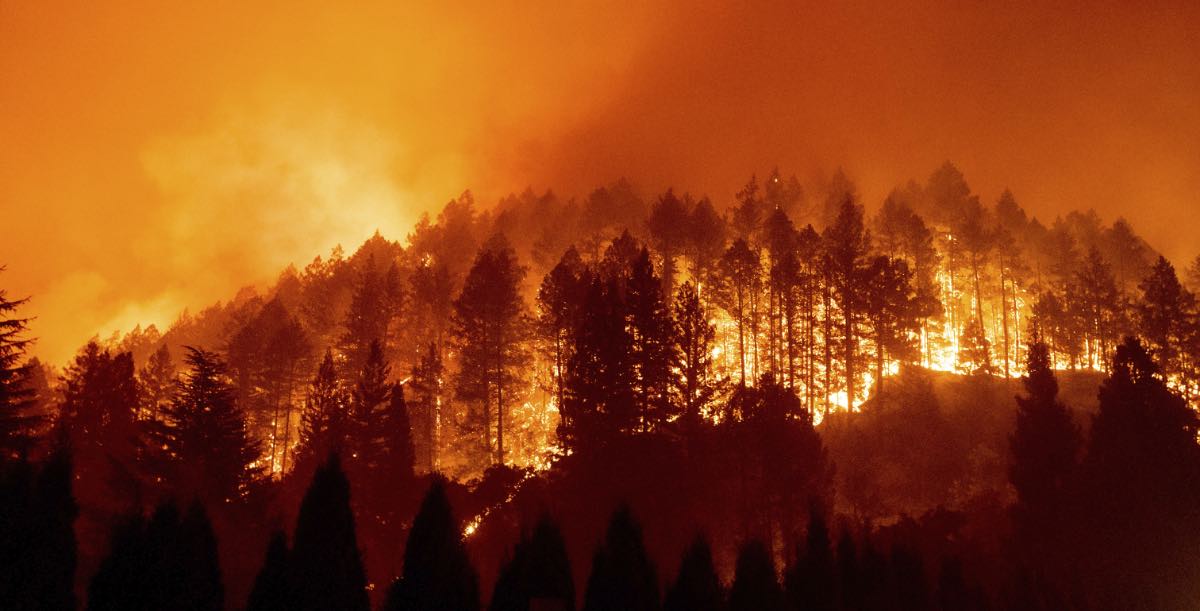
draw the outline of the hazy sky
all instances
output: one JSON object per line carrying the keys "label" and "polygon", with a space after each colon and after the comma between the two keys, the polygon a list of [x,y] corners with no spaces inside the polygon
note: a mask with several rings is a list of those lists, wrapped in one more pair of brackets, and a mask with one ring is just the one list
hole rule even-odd
{"label": "hazy sky", "polygon": [[533,11],[528,3],[356,3],[353,10],[324,3],[145,3],[0,2],[0,263],[9,266],[0,283],[15,296],[31,295],[39,354],[61,364],[90,336],[142,322],[168,323],[180,310],[227,298],[241,285],[269,280],[288,262],[302,264],[340,242],[352,248],[376,229],[399,239],[416,218],[470,187],[484,203],[527,185],[573,194],[623,175],[650,191],[671,185],[726,201],[750,173],[778,165],[810,182],[844,165],[870,206],[910,176],[923,180],[942,160],[954,160],[986,202],[1009,186],[1026,209],[1046,219],[1075,208],[1095,208],[1107,221],[1123,214],[1156,246],[1181,263],[1200,251],[1200,3],[1081,3],[1050,8],[1016,3],[842,3],[834,10],[822,3],[555,3],[555,11]]}

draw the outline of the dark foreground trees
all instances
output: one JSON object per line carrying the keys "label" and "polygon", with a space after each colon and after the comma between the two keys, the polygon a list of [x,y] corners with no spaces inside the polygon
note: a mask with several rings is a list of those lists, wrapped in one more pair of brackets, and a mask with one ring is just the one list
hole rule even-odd
{"label": "dark foreground trees", "polygon": [[384,608],[388,611],[477,611],[480,607],[478,578],[469,560],[462,539],[462,529],[452,510],[446,492],[444,480],[435,479],[424,499],[414,520],[404,552],[404,570],[400,577],[391,585]]}
{"label": "dark foreground trees", "polygon": [[114,531],[110,552],[91,581],[88,590],[88,610],[93,611],[148,611],[166,609],[185,611],[221,611],[224,607],[224,592],[218,560],[216,539],[204,508],[195,502],[182,514],[173,502],[162,504],[148,520],[140,515],[132,515]]}

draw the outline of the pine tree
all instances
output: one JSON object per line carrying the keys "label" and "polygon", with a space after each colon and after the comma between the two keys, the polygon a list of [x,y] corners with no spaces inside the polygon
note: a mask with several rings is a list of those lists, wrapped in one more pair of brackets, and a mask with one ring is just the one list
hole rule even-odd
{"label": "pine tree", "polygon": [[1009,441],[1012,459],[1009,468],[1009,480],[1017,492],[1017,501],[1013,508],[1018,540],[1032,559],[1049,559],[1046,555],[1061,550],[1061,535],[1065,526],[1063,522],[1080,446],[1080,433],[1067,407],[1059,401],[1057,381],[1051,367],[1048,348],[1039,340],[1029,346],[1024,384],[1026,395],[1017,397],[1018,410],[1015,429]]}
{"label": "pine tree", "polygon": [[317,470],[300,506],[293,538],[293,547],[289,562],[297,611],[321,611],[329,609],[370,610],[366,577],[357,540],[354,515],[351,509],[350,486],[336,454],[331,454],[326,462]]}
{"label": "pine tree", "polygon": [[847,198],[842,202],[835,222],[826,229],[824,236],[827,247],[829,280],[839,312],[836,330],[845,382],[848,409],[853,410],[857,397],[860,356],[858,352],[859,334],[862,318],[862,303],[860,287],[865,273],[865,258],[869,249],[870,235],[863,227],[862,208],[855,204],[853,199]]}
{"label": "pine tree", "polygon": [[638,415],[638,428],[644,432],[663,424],[673,415],[669,392],[673,369],[677,363],[671,318],[661,292],[661,283],[655,275],[648,251],[644,247],[633,265],[626,289],[626,303],[631,340],[635,393]]}
{"label": "pine tree", "polygon": [[684,554],[677,578],[666,593],[663,607],[664,611],[721,611],[725,609],[724,594],[720,581],[715,569],[710,546],[704,537],[698,536],[689,546]]}
{"label": "pine tree", "polygon": [[832,611],[835,607],[837,597],[834,561],[831,546],[831,537],[822,511],[815,509],[811,511],[803,549],[798,549],[796,562],[788,571],[785,577],[786,591],[793,607],[818,611]]}
{"label": "pine tree", "polygon": [[669,190],[655,202],[646,220],[646,224],[658,255],[662,262],[661,287],[662,294],[669,295],[674,293],[677,258],[683,249],[686,239],[688,212],[688,205],[674,194],[673,190]]}
{"label": "pine tree", "polygon": [[176,370],[167,344],[163,343],[149,358],[138,374],[138,384],[141,392],[140,411],[139,415],[140,419],[156,421],[160,420],[162,413],[169,403],[175,387]]}
{"label": "pine tree", "polygon": [[[721,282],[717,287],[717,302],[733,319],[737,327],[738,337],[739,383],[745,386],[747,375],[747,354],[757,334],[757,327],[753,309],[755,296],[760,291],[761,271],[759,259],[744,239],[737,239],[726,251],[719,264]],[[751,360],[751,378],[753,378],[755,362]]]}
{"label": "pine tree", "polygon": [[573,333],[571,354],[565,375],[565,400],[561,409],[559,436],[564,448],[594,447],[605,442],[613,433],[634,431],[636,423],[633,380],[632,339],[626,325],[626,317],[617,282],[594,277],[590,280],[579,323]]}
{"label": "pine tree", "polygon": [[742,546],[739,551],[736,564],[734,580],[730,590],[728,611],[782,611],[786,608],[782,591],[777,580],[774,563],[766,546],[760,540],[752,540]]}
{"label": "pine tree", "polygon": [[964,330],[960,343],[958,354],[958,368],[968,375],[978,375],[989,376],[993,374],[994,370],[991,353],[991,345],[984,332],[982,322],[978,319],[974,319]]}
{"label": "pine tree", "polygon": [[510,406],[518,397],[519,382],[528,363],[526,347],[526,311],[520,288],[526,270],[517,263],[515,254],[504,237],[497,233],[477,256],[454,307],[454,326],[460,366],[456,384],[456,396],[472,405],[475,416],[469,424],[479,440],[479,446],[495,464],[505,464],[505,430]]}
{"label": "pine tree", "polygon": [[351,394],[351,402],[348,425],[348,471],[357,479],[364,478],[382,463],[385,452],[383,419],[390,388],[388,380],[390,376],[390,367],[385,358],[381,340],[371,341],[367,356]]}
{"label": "pine tree", "polygon": [[557,525],[548,515],[542,515],[530,535],[523,535],[515,547],[511,558],[501,570],[495,586],[489,607],[490,611],[519,611],[547,607],[569,611],[575,608],[574,584],[564,539]]}
{"label": "pine tree", "polygon": [[25,458],[0,461],[0,601],[4,602],[5,608],[73,611],[76,607],[75,593],[76,543],[74,522],[79,510],[71,493],[73,474],[69,453],[65,447],[57,447],[42,465],[36,467]]}
{"label": "pine tree", "polygon": [[1179,282],[1174,268],[1165,258],[1160,256],[1149,274],[1141,283],[1142,298],[1138,305],[1138,327],[1140,335],[1145,339],[1149,352],[1166,376],[1183,374],[1183,347],[1184,330],[1189,312],[1194,303],[1194,297],[1184,289]]}
{"label": "pine tree", "polygon": [[725,247],[726,227],[724,219],[718,215],[709,199],[703,197],[692,210],[685,225],[686,233],[684,252],[690,263],[690,276],[698,284],[707,281],[714,272]]}
{"label": "pine tree", "polygon": [[312,346],[299,320],[290,314],[278,296],[265,304],[231,339],[228,351],[230,371],[237,383],[239,404],[251,419],[260,439],[265,440],[268,466],[272,473],[286,471],[290,457],[292,438],[292,417],[297,391],[311,367]]}
{"label": "pine tree", "polygon": [[346,357],[346,365],[350,371],[357,371],[362,368],[370,352],[372,342],[385,340],[388,336],[389,325],[397,312],[399,286],[394,281],[389,284],[387,272],[379,269],[373,254],[359,268],[359,278],[344,323],[345,331],[341,337],[339,346]]}
{"label": "pine tree", "polygon": [[[0,457],[9,458],[26,453],[29,449],[32,430],[38,423],[37,418],[28,413],[35,398],[25,382],[28,366],[21,362],[33,340],[25,337],[29,319],[15,317],[15,311],[26,303],[27,299],[8,300],[5,290],[0,289]],[[0,265],[0,272],[4,271],[4,267]]]}
{"label": "pine tree", "polygon": [[875,376],[876,392],[882,392],[885,365],[890,359],[910,363],[916,360],[919,350],[917,343],[920,322],[928,313],[922,310],[922,302],[913,283],[913,278],[907,264],[902,260],[881,256],[873,259],[865,274],[863,305],[865,313],[865,326],[875,343]]}
{"label": "pine tree", "polygon": [[246,607],[246,611],[289,611],[298,607],[294,595],[295,591],[293,583],[286,537],[283,532],[276,531],[270,538],[263,564],[255,579]]}
{"label": "pine tree", "polygon": [[88,588],[88,611],[150,611],[164,609],[177,609],[181,611],[221,611],[224,603],[224,590],[218,565],[216,542],[209,520],[201,505],[193,503],[183,516],[174,504],[169,503],[159,506],[147,522],[139,513],[131,516],[115,530],[108,557],[101,563]]}
{"label": "pine tree", "polygon": [[579,322],[580,310],[587,287],[584,283],[586,270],[577,250],[573,246],[565,252],[560,260],[544,279],[539,289],[537,300],[537,329],[553,367],[557,403],[560,407],[565,399],[564,371],[570,356],[571,336]]}
{"label": "pine tree", "polygon": [[715,328],[709,321],[696,286],[689,281],[684,283],[677,293],[673,306],[675,350],[679,357],[680,375],[671,378],[687,426],[693,426],[699,423],[718,388],[712,369],[712,347],[715,337]]}
{"label": "pine tree", "polygon": [[62,380],[63,400],[59,408],[59,430],[70,443],[76,475],[75,492],[83,509],[83,522],[90,528],[104,528],[111,517],[129,510],[140,493],[138,440],[141,432],[136,421],[139,394],[131,353],[112,354],[94,342],[89,343],[66,369]]}
{"label": "pine tree", "polygon": [[1102,383],[1099,395],[1099,410],[1093,420],[1086,456],[1081,467],[1082,544],[1076,557],[1084,559],[1083,567],[1073,567],[1077,574],[1085,576],[1108,608],[1187,608],[1198,603],[1194,590],[1187,586],[1200,571],[1194,550],[1200,543],[1200,522],[1194,509],[1200,501],[1200,446],[1195,442],[1200,425],[1195,412],[1162,380],[1160,371],[1138,340],[1128,339],[1116,351],[1109,378]]}
{"label": "pine tree", "polygon": [[1115,278],[1110,268],[1094,246],[1089,251],[1077,276],[1076,285],[1080,289],[1074,297],[1077,301],[1085,334],[1086,356],[1089,368],[1102,367],[1113,345],[1113,330],[1117,327],[1121,304]]}
{"label": "pine tree", "polygon": [[420,464],[425,471],[432,472],[437,471],[439,463],[441,409],[443,396],[443,362],[435,344],[431,342],[412,371],[412,378],[409,384],[414,390],[411,413],[413,426],[413,441]]}
{"label": "pine tree", "polygon": [[299,446],[296,459],[297,470],[309,473],[332,452],[342,452],[350,429],[349,414],[350,396],[339,379],[331,351],[327,350],[315,376],[306,392],[305,405],[301,426]]}
{"label": "pine tree", "polygon": [[391,586],[384,609],[388,611],[477,611],[480,605],[478,579],[463,545],[461,527],[454,515],[446,495],[444,479],[435,478],[414,520],[404,552],[404,572]]}
{"label": "pine tree", "polygon": [[260,479],[263,468],[255,464],[260,455],[259,445],[249,434],[243,413],[237,404],[235,392],[226,374],[225,364],[217,354],[196,347],[187,347],[186,363],[188,368],[179,383],[175,397],[165,411],[163,423],[151,430],[152,446],[163,448],[165,464],[158,466],[160,481],[171,482],[181,493],[195,495],[214,508],[243,498]]}
{"label": "pine tree", "polygon": [[656,573],[644,547],[641,528],[628,507],[621,507],[614,514],[609,524],[603,541],[598,545],[593,558],[592,568],[587,584],[583,611],[653,611],[659,608],[660,601]]}

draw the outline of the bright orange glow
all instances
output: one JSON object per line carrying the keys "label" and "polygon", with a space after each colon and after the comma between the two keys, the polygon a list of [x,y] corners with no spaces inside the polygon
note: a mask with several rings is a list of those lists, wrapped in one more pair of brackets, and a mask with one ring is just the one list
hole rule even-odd
{"label": "bright orange glow", "polygon": [[985,201],[1010,186],[1025,207],[1046,219],[1070,209],[1094,207],[1107,219],[1125,213],[1143,235],[1178,262],[1195,255],[1180,224],[1192,222],[1200,185],[1200,40],[1200,4],[1112,5],[1084,12],[1076,6],[941,3],[848,5],[644,3],[620,6],[573,3],[552,12],[501,4],[354,3],[353,10],[325,3],[194,5],[139,1],[118,3],[6,2],[0,12],[0,195],[6,230],[0,253],[11,293],[31,296],[39,354],[61,364],[91,335],[151,323],[164,327],[179,311],[229,297],[242,284],[268,282],[287,262],[304,263],[339,242],[350,248],[377,229],[401,239],[414,219],[470,187],[484,204],[529,184],[573,195],[623,175],[651,192],[671,185],[726,201],[752,170],[781,165],[818,184],[837,165],[846,166],[870,206],[910,176],[920,178],[947,158],[957,162]]}

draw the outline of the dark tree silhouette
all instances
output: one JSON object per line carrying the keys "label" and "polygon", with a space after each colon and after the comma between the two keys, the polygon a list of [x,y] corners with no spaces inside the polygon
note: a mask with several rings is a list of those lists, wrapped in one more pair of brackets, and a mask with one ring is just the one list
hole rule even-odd
{"label": "dark tree silhouette", "polygon": [[495,585],[489,607],[490,611],[531,611],[544,608],[551,608],[563,611],[573,611],[575,607],[575,593],[572,573],[564,539],[556,523],[547,515],[543,515],[537,523],[531,535],[523,536],[514,548],[511,559],[502,569]]}
{"label": "dark tree silhouette", "polygon": [[115,529],[110,552],[91,581],[88,590],[88,610],[93,611],[149,611],[165,609],[177,609],[183,611],[221,611],[224,603],[224,593],[217,557],[216,540],[206,514],[200,504],[193,504],[182,517],[173,502],[159,506],[148,521],[139,515],[131,516]]}
{"label": "dark tree silhouette", "polygon": [[1183,373],[1183,345],[1189,310],[1194,304],[1194,297],[1182,287],[1176,275],[1175,268],[1161,255],[1141,284],[1142,298],[1137,309],[1139,334],[1145,339],[1146,348],[1153,357],[1161,370],[1168,375],[1178,375]]}
{"label": "dark tree silhouette", "polygon": [[860,367],[859,340],[863,314],[863,302],[860,287],[864,279],[870,236],[863,224],[863,215],[861,207],[848,197],[841,203],[835,222],[828,227],[823,235],[826,245],[829,280],[838,311],[836,332],[845,384],[848,409],[853,410],[856,403],[858,390],[857,383],[861,372]]}
{"label": "dark tree silhouette", "polygon": [[174,392],[177,372],[167,343],[163,343],[149,358],[138,374],[137,379],[140,392],[140,407],[139,418],[144,420],[159,421],[170,401]]}
{"label": "dark tree silhouette", "polygon": [[441,403],[443,396],[443,377],[445,366],[435,343],[430,342],[412,371],[412,378],[408,385],[412,387],[410,409],[412,436],[417,462],[424,471],[432,472],[438,469],[441,441],[440,436]]}
{"label": "dark tree silhouette", "polygon": [[697,287],[689,281],[684,283],[677,293],[673,307],[675,351],[679,357],[680,375],[671,377],[678,403],[682,410],[685,426],[697,426],[719,388],[712,369],[712,345],[715,340],[715,330],[706,313]]}
{"label": "dark tree silhouette", "polygon": [[371,342],[351,395],[347,435],[347,471],[360,483],[367,481],[376,469],[384,463],[387,450],[384,437],[385,431],[384,420],[390,389],[390,367],[385,357],[382,342],[378,339]]}
{"label": "dark tree silhouette", "polygon": [[783,593],[777,580],[774,563],[768,549],[761,541],[752,540],[741,547],[738,554],[734,579],[730,591],[728,611],[781,611],[786,608]]}
{"label": "dark tree silhouette", "polygon": [[674,344],[672,322],[667,306],[662,296],[662,282],[656,277],[648,250],[644,248],[633,263],[627,283],[625,302],[628,314],[628,328],[631,333],[631,355],[633,366],[635,398],[639,430],[646,432],[666,422],[673,414],[669,391],[672,378],[672,370],[677,364],[677,355]]}
{"label": "dark tree silhouette", "polygon": [[655,249],[662,262],[661,291],[663,295],[673,295],[675,276],[677,271],[676,260],[683,250],[687,234],[688,204],[675,195],[673,190],[669,190],[652,205],[646,221]]}
{"label": "dark tree silhouette", "polygon": [[554,367],[555,393],[558,405],[563,405],[565,398],[565,383],[563,374],[569,361],[572,335],[579,324],[580,311],[587,288],[586,282],[586,269],[577,250],[573,246],[564,253],[559,261],[544,278],[538,292],[537,303],[538,316],[536,326],[538,333]]}
{"label": "dark tree silhouette", "polygon": [[664,611],[721,611],[725,609],[724,592],[714,566],[711,549],[706,538],[698,535],[684,553],[677,577],[666,593],[663,607]]}
{"label": "dark tree silhouette", "polygon": [[414,520],[404,552],[404,569],[400,577],[391,585],[384,608],[388,611],[476,611],[480,607],[478,578],[470,562],[463,544],[460,524],[454,516],[445,489],[445,481],[436,476]]}
{"label": "dark tree silhouette", "polygon": [[289,611],[299,607],[295,597],[295,586],[293,582],[286,536],[282,531],[276,531],[270,539],[262,566],[255,579],[246,607],[246,611]]}
{"label": "dark tree silhouette", "polygon": [[559,432],[563,445],[568,448],[593,447],[604,442],[609,436],[619,431],[632,431],[637,423],[634,408],[633,365],[631,357],[632,337],[627,329],[624,309],[617,281],[593,277],[590,281],[579,324],[575,330],[572,349],[565,376],[565,395]]}
{"label": "dark tree silhouette", "polygon": [[1084,559],[1083,574],[1092,585],[1097,608],[1189,608],[1200,603],[1191,585],[1200,574],[1200,563],[1193,552],[1200,543],[1200,519],[1195,509],[1200,502],[1200,447],[1195,440],[1200,424],[1195,413],[1161,378],[1161,372],[1138,341],[1130,338],[1117,348],[1110,377],[1101,384],[1099,410],[1094,418],[1082,472],[1084,544],[1078,557]]}
{"label": "dark tree silhouette", "polygon": [[637,523],[628,507],[624,505],[615,512],[608,526],[604,539],[596,548],[586,590],[583,611],[653,611],[658,609],[660,604],[658,584],[655,570],[644,548],[641,526]]}
{"label": "dark tree silhouette", "polygon": [[454,333],[460,364],[456,382],[456,396],[470,405],[472,409],[468,424],[486,460],[501,465],[505,463],[505,433],[510,406],[518,398],[518,386],[528,362],[526,344],[527,332],[526,307],[519,288],[527,271],[518,263],[514,252],[502,234],[495,234],[479,253],[465,280],[461,294],[454,303]]}
{"label": "dark tree silhouette", "polygon": [[[23,361],[25,354],[33,340],[25,337],[29,319],[15,317],[15,311],[26,303],[27,299],[8,299],[4,290],[0,289],[0,457],[9,458],[26,453],[32,440],[32,432],[39,419],[29,413],[35,398],[25,379],[29,368]],[[0,265],[0,272],[4,271],[4,267]]]}
{"label": "dark tree silhouette", "polygon": [[838,599],[837,582],[830,534],[822,512],[815,508],[810,515],[805,541],[803,548],[797,550],[795,563],[787,570],[785,581],[788,598],[794,608],[816,611],[833,611]]}
{"label": "dark tree silhouette", "polygon": [[299,320],[290,314],[278,296],[265,304],[258,313],[231,338],[228,348],[229,369],[238,389],[238,401],[258,432],[257,437],[265,441],[269,469],[273,473],[287,471],[292,437],[292,416],[297,392],[310,372],[312,357],[312,346]]}
{"label": "dark tree silhouette", "polygon": [[1018,538],[1031,560],[1046,559],[1048,554],[1060,551],[1072,481],[1080,448],[1080,433],[1069,410],[1058,398],[1058,385],[1050,364],[1048,347],[1037,340],[1028,349],[1026,375],[1022,380],[1027,395],[1016,397],[1018,407],[1015,429],[1009,441],[1012,456],[1008,474],[1017,494],[1017,501],[1012,508]]}
{"label": "dark tree silhouette", "polygon": [[355,521],[350,502],[350,486],[337,455],[332,453],[326,462],[317,470],[300,506],[293,538],[293,549],[288,561],[297,609],[314,611],[331,609],[370,610],[366,577],[357,540]]}
{"label": "dark tree silhouette", "polygon": [[[737,326],[738,334],[739,384],[745,385],[747,377],[747,353],[751,348],[757,333],[757,324],[755,308],[756,297],[760,288],[762,271],[758,256],[744,239],[738,239],[726,250],[719,263],[719,276],[720,282],[716,287],[716,302],[734,321]],[[752,359],[750,373],[752,379],[755,364]]]}
{"label": "dark tree silhouette", "polygon": [[195,495],[211,506],[218,507],[245,497],[260,480],[263,469],[255,464],[260,455],[258,442],[249,435],[243,413],[237,404],[235,391],[226,375],[225,365],[216,353],[188,346],[185,361],[188,367],[179,384],[174,398],[164,414],[164,420],[151,430],[152,446],[162,449],[162,463],[152,468],[161,481],[171,482],[176,489],[184,494]]}
{"label": "dark tree silhouette", "polygon": [[399,311],[402,298],[397,269],[393,263],[386,271],[379,269],[380,265],[372,253],[361,263],[358,281],[344,323],[345,330],[338,344],[347,358],[346,365],[349,371],[358,371],[364,366],[371,350],[371,343],[377,340],[382,341],[388,336],[388,330],[392,320]]}
{"label": "dark tree silhouette", "polygon": [[66,449],[59,447],[39,469],[25,460],[0,461],[0,599],[6,608],[25,610],[38,609],[72,611],[76,608],[74,584],[76,564],[76,545],[74,523],[78,509],[71,492],[73,474],[70,457]]}
{"label": "dark tree silhouette", "polygon": [[304,412],[301,419],[300,441],[296,460],[297,469],[310,474],[319,462],[340,447],[349,431],[349,411],[350,395],[339,380],[331,351],[327,350],[315,376],[311,382],[306,393]]}

